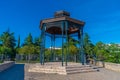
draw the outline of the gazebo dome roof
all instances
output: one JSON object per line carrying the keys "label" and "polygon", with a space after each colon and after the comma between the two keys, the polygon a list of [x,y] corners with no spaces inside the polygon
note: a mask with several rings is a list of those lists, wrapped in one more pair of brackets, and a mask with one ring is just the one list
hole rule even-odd
{"label": "gazebo dome roof", "polygon": [[62,30],[61,32],[61,27],[62,21],[67,21],[69,23],[68,26],[68,34],[70,34],[74,33],[78,31],[79,27],[83,27],[85,23],[85,22],[75,19],[70,17],[70,13],[66,11],[57,11],[56,13],[55,11],[54,18],[50,18],[42,20],[41,20],[40,24],[40,28],[41,30],[43,28],[43,24],[46,24],[46,32],[50,33],[51,34],[61,34]]}

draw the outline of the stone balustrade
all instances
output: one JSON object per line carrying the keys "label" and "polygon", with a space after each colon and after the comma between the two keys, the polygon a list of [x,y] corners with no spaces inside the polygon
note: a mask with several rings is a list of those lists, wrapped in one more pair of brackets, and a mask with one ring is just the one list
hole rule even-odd
{"label": "stone balustrade", "polygon": [[106,62],[102,63],[104,62],[98,62],[97,65],[101,67],[103,67],[103,64],[105,68],[108,69],[115,71],[120,72],[120,64],[112,63]]}
{"label": "stone balustrade", "polygon": [[15,62],[13,61],[5,61],[4,63],[0,64],[0,72],[1,72],[9,68],[15,64]]}

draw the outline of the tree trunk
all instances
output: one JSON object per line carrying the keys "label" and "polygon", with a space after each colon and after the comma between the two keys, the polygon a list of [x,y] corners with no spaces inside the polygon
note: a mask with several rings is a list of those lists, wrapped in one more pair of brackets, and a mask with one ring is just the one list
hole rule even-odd
{"label": "tree trunk", "polygon": [[31,58],[29,53],[28,58],[28,64],[30,62],[30,58]]}
{"label": "tree trunk", "polygon": [[74,53],[74,60],[76,63],[76,55]]}

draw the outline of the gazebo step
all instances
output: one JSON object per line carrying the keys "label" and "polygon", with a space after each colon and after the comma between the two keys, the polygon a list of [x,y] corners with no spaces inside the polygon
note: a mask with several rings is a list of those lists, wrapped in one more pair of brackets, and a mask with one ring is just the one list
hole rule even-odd
{"label": "gazebo step", "polygon": [[88,65],[83,65],[85,66],[70,66],[66,67],[66,73],[68,74],[77,73],[81,73],[90,72],[99,71],[97,67],[93,67]]}
{"label": "gazebo step", "polygon": [[52,73],[65,75],[69,74],[80,73],[91,72],[98,71],[98,68],[94,67],[95,66],[85,65],[78,64],[76,63],[77,64],[73,63],[74,64],[70,63],[72,65],[64,66],[58,65],[58,63],[54,63],[50,64],[51,63],[44,65],[36,64],[32,65],[34,64],[30,65],[29,64],[28,71],[28,72],[32,72],[45,73]]}
{"label": "gazebo step", "polygon": [[77,70],[71,71],[67,71],[67,74],[71,74],[80,73],[93,72],[99,71],[97,69],[93,69],[91,70]]}

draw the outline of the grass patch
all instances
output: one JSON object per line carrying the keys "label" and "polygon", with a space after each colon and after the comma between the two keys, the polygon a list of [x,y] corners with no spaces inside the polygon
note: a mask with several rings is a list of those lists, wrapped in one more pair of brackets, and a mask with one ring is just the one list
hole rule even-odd
{"label": "grass patch", "polygon": [[27,61],[24,60],[20,61],[16,61],[16,63],[40,63],[40,61]]}
{"label": "grass patch", "polygon": [[0,64],[4,62],[2,61],[0,61]]}

